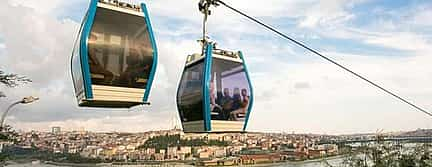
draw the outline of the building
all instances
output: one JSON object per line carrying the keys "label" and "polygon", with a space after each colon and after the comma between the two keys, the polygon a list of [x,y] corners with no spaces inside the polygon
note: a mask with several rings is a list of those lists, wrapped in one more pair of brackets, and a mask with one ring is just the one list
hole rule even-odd
{"label": "building", "polygon": [[272,153],[268,154],[264,154],[246,155],[242,155],[240,156],[241,162],[243,165],[248,164],[267,163],[272,162],[276,162],[281,160],[281,155],[276,153]]}
{"label": "building", "polygon": [[61,127],[52,127],[52,133],[55,134],[59,134],[61,131]]}

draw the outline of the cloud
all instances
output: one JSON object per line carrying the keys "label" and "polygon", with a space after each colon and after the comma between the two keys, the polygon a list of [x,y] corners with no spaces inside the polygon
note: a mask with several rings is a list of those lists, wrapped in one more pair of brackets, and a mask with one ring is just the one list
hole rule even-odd
{"label": "cloud", "polygon": [[431,19],[429,18],[432,18],[432,5],[429,4],[429,5],[422,6],[417,9],[413,17],[413,23],[417,25],[424,26],[432,26],[432,23],[429,21],[427,21]]}
{"label": "cloud", "polygon": [[[0,68],[29,76],[35,82],[15,89],[4,89],[8,97],[0,99],[0,109],[4,109],[11,102],[31,94],[42,98],[35,104],[16,106],[7,121],[18,128],[26,130],[34,129],[47,130],[52,126],[60,126],[67,130],[86,129],[96,131],[141,131],[170,128],[173,118],[177,118],[176,101],[176,91],[186,57],[190,53],[199,52],[200,48],[196,40],[201,34],[201,15],[196,8],[196,3],[187,0],[177,1],[168,1],[152,0],[146,1],[150,12],[159,50],[159,63],[155,80],[150,98],[152,105],[133,108],[129,110],[78,108],[74,97],[69,68],[70,56],[74,39],[79,26],[78,19],[83,17],[84,13],[58,12],[70,8],[79,11],[87,8],[85,1],[44,1],[39,4],[30,3],[20,0],[10,0],[0,7],[0,32],[2,48],[0,46]],[[255,102],[248,130],[253,131],[286,131],[328,133],[369,132],[381,128],[392,130],[405,130],[431,127],[430,119],[408,106],[403,104],[332,65],[276,37],[223,7],[217,7],[209,21],[211,36],[224,48],[244,51],[255,90]],[[330,56],[345,65],[428,109],[432,109],[429,103],[429,98],[432,93],[432,73],[428,63],[432,61],[429,55],[430,39],[423,33],[398,29],[400,22],[392,22],[393,26],[387,29],[357,27],[347,23],[358,17],[351,9],[356,5],[365,1],[338,0],[332,1],[300,0],[291,1],[279,0],[250,2],[246,0],[232,1],[226,0],[229,4],[263,20],[276,24],[297,38],[308,40],[313,39],[325,44],[328,39],[343,39],[367,44],[367,45],[406,50],[411,56],[392,57],[341,52],[338,48],[351,47],[339,42],[332,50],[323,49],[324,54]],[[371,19],[368,23],[374,22],[378,24],[378,20]],[[357,49],[370,49],[364,46]]]}
{"label": "cloud", "polygon": [[[131,114],[134,116],[111,116],[109,115],[101,117],[92,117],[84,119],[83,118],[77,119],[67,119],[59,121],[50,121],[36,122],[32,121],[26,122],[16,122],[15,126],[20,128],[25,131],[30,131],[34,129],[37,129],[46,131],[50,131],[50,127],[59,126],[64,130],[69,131],[76,131],[83,130],[99,132],[111,132],[115,131],[128,132],[143,132],[143,129],[152,130],[169,129],[173,127],[174,121],[168,112],[162,112],[156,114],[152,113],[138,114]],[[17,117],[12,117],[8,118],[10,122],[15,122]],[[157,123],[153,122],[156,120],[161,120]]]}
{"label": "cloud", "polygon": [[61,0],[47,0],[37,1],[19,0],[7,0],[9,3],[10,4],[14,6],[20,6],[28,8],[32,8],[31,9],[41,13],[48,13],[53,11],[58,5],[59,7],[62,2]]}
{"label": "cloud", "polygon": [[[293,65],[286,64],[283,71],[276,67],[270,67],[273,74],[259,76],[254,78],[255,89],[257,93],[249,130],[256,131],[269,130],[323,133],[350,133],[354,129],[359,132],[369,132],[379,128],[390,130],[409,130],[415,127],[431,127],[430,118],[424,114],[375,88],[346,72],[326,62],[306,62]],[[432,58],[423,56],[392,59],[370,56],[337,54],[333,53],[325,55],[337,55],[338,61],[365,76],[428,110],[432,109],[432,105],[428,103],[428,95],[432,94],[432,89],[427,85],[432,82],[431,70],[426,68],[428,63]],[[313,87],[296,92],[296,85],[301,82],[313,83]],[[412,120],[416,120],[414,126]],[[273,124],[267,124],[270,120]],[[346,126],[350,128],[341,128]]]}
{"label": "cloud", "polygon": [[312,28],[318,26],[316,25],[327,26],[332,26],[332,24],[340,24],[341,22],[345,22],[353,18],[355,16],[347,11],[345,9],[347,5],[347,1],[345,0],[332,0],[328,1],[320,1],[316,3],[309,8],[308,8],[303,20],[300,21],[299,26],[301,27],[305,27]]}
{"label": "cloud", "polygon": [[390,33],[383,35],[374,37],[370,37],[366,39],[365,40],[366,43],[371,44],[380,45],[386,47],[404,50],[418,51],[430,49],[431,45],[423,36],[412,33],[406,32],[401,32],[397,34],[391,33]]}
{"label": "cloud", "polygon": [[[175,91],[174,84],[167,84],[176,82],[173,71],[166,71],[164,66],[174,64],[180,67],[182,63],[173,63],[161,64],[158,69],[157,81],[155,81],[154,94],[161,94],[152,98],[154,105],[149,109],[148,107],[139,107],[131,109],[130,111],[140,111],[132,113],[127,110],[98,109],[78,108],[73,94],[73,90],[70,72],[70,57],[75,36],[80,24],[69,19],[58,18],[54,15],[48,9],[43,11],[35,10],[38,7],[31,4],[22,4],[20,0],[19,2],[10,3],[0,6],[0,17],[4,22],[0,23],[0,33],[2,37],[2,55],[1,68],[16,73],[28,76],[33,80],[33,83],[14,89],[5,89],[4,92],[9,96],[0,101],[1,109],[5,109],[11,102],[18,100],[24,96],[33,95],[40,97],[42,99],[34,104],[23,106],[17,106],[11,114],[13,118],[11,123],[17,127],[26,129],[33,128],[40,128],[45,129],[53,124],[65,121],[71,124],[64,127],[72,128],[82,122],[88,123],[89,128],[93,130],[98,130],[98,126],[93,126],[87,122],[92,121],[103,120],[106,116],[117,117],[148,117],[146,124],[151,124],[151,121],[164,122],[165,118],[155,119],[159,116],[152,116],[146,112],[141,111],[151,110],[155,113],[161,113],[164,111],[172,116],[176,116],[175,111],[168,112],[163,109],[175,107],[175,98],[171,99],[170,105],[162,104],[161,101],[167,102],[165,96],[174,97],[171,92]],[[169,52],[160,51],[163,54],[169,54],[174,57],[160,57],[166,61],[175,60],[179,61],[182,57],[181,53],[174,53],[167,49],[163,49]],[[191,46],[171,44],[170,48],[177,47],[189,48]],[[137,123],[133,126],[142,128],[141,123]],[[163,44],[160,48],[166,48]],[[14,18],[9,16],[14,14]],[[170,80],[166,79],[169,75]],[[130,129],[136,129],[131,126]]]}

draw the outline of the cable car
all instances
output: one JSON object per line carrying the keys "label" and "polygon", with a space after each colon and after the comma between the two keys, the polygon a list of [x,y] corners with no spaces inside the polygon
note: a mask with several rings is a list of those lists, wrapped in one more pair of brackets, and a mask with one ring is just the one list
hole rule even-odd
{"label": "cable car", "polygon": [[92,107],[129,108],[138,105],[149,104],[148,99],[157,65],[157,50],[148,12],[144,3],[140,5],[135,5],[114,0],[91,0],[89,8],[80,29],[73,51],[71,61],[71,70],[76,96],[79,106]]}
{"label": "cable car", "polygon": [[188,56],[186,62],[177,93],[177,106],[181,120],[184,132],[244,132],[247,126],[248,120],[253,104],[253,92],[247,68],[241,51],[237,52],[216,49],[214,43],[209,43],[205,46],[203,54],[193,54]]}

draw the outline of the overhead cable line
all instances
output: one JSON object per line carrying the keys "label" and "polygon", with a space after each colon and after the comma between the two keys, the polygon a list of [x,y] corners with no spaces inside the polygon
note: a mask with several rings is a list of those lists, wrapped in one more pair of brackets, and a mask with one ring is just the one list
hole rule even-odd
{"label": "overhead cable line", "polygon": [[431,117],[432,117],[432,113],[431,113],[420,107],[411,102],[392,92],[377,84],[363,76],[357,73],[342,65],[328,57],[323,55],[317,51],[294,39],[290,37],[270,26],[253,17],[246,14],[234,8],[220,0],[213,0],[219,4],[221,4],[239,14],[266,28],[271,31],[292,42],[317,55],[335,65],[350,73],[363,80],[375,87],[383,91],[396,98],[405,103]]}

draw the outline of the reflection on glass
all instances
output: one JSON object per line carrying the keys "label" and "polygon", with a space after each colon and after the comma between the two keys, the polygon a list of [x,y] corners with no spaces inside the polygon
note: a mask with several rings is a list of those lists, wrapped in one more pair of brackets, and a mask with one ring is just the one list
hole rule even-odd
{"label": "reflection on glass", "polygon": [[250,93],[249,95],[250,90],[246,74],[242,63],[213,58],[212,73],[212,78],[210,84],[210,107],[212,118],[212,120],[221,120],[240,121],[244,121],[249,105]]}
{"label": "reflection on glass", "polygon": [[152,53],[153,51],[151,45],[148,31],[143,17],[118,12],[102,8],[98,8],[88,42],[88,49],[90,70],[91,72],[92,83],[98,85],[117,86],[135,88],[145,88],[150,72],[153,60]]}
{"label": "reflection on glass", "polygon": [[183,73],[178,92],[177,97],[178,110],[179,110],[182,121],[186,122],[191,121],[203,120],[202,91],[203,65],[202,61],[199,63],[186,68]]}
{"label": "reflection on glass", "polygon": [[81,66],[80,55],[79,56],[80,51],[79,46],[79,41],[81,40],[76,40],[76,41],[73,52],[72,59],[72,76],[74,84],[75,91],[76,97],[84,91],[84,86]]}

